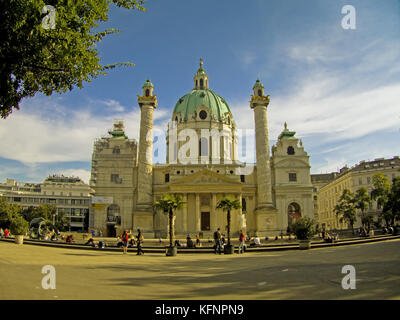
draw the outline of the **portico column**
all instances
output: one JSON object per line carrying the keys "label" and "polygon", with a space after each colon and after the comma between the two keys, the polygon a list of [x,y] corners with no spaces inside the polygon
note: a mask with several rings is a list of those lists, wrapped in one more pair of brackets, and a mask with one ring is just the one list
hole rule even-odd
{"label": "portico column", "polygon": [[183,202],[185,203],[183,209],[183,232],[186,233],[188,232],[188,227],[187,222],[188,216],[188,212],[187,205],[188,207],[187,199],[187,195],[185,192],[183,195]]}
{"label": "portico column", "polygon": [[215,231],[218,227],[217,221],[218,223],[217,216],[217,212],[216,208],[217,204],[217,196],[214,192],[212,195],[211,208],[211,231]]}
{"label": "portico column", "polygon": [[195,232],[197,233],[201,231],[200,218],[200,196],[197,192],[196,194],[196,203],[195,222],[196,229]]}

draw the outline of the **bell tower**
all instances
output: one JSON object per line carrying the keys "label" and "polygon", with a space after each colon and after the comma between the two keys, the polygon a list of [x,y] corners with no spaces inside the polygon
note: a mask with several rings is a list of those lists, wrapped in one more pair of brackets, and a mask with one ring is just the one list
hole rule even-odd
{"label": "bell tower", "polygon": [[257,202],[256,213],[257,229],[260,234],[267,231],[276,229],[276,210],[273,205],[272,194],[272,189],[269,144],[267,114],[267,109],[270,100],[269,95],[265,96],[264,87],[260,80],[257,80],[253,88],[253,95],[251,96],[250,107],[254,110],[256,147],[257,179]]}
{"label": "bell tower", "polygon": [[139,228],[145,233],[152,233],[153,229],[153,192],[152,188],[153,182],[152,160],[153,146],[153,113],[158,104],[153,85],[148,78],[142,87],[143,91],[143,96],[138,95],[138,102],[141,112],[140,128],[139,147],[138,161],[137,182],[137,187],[136,191],[137,197],[136,205],[133,216],[133,224],[134,228]]}

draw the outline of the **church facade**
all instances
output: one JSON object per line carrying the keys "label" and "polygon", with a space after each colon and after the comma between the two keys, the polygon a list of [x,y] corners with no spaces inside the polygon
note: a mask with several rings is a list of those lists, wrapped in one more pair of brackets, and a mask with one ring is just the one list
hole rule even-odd
{"label": "church facade", "polygon": [[148,80],[144,83],[142,95],[137,95],[141,113],[139,142],[126,136],[123,121],[115,121],[113,129],[109,131],[109,136],[96,140],[94,144],[90,185],[95,192],[90,213],[90,227],[102,231],[104,235],[113,236],[125,229],[142,229],[147,237],[166,237],[168,232],[168,216],[163,212],[153,209],[153,203],[167,193],[181,195],[186,205],[176,213],[175,232],[178,237],[196,233],[209,238],[218,227],[224,232],[226,225],[226,213],[216,209],[219,200],[227,196],[241,201],[243,207],[231,213],[231,228],[233,236],[243,229],[250,235],[269,236],[285,233],[288,226],[293,220],[301,216],[313,217],[313,187],[311,183],[309,157],[302,144],[288,128],[286,124],[271,152],[269,145],[267,109],[270,101],[262,83],[258,79],[253,88],[249,109],[254,115],[256,146],[256,164],[249,165],[238,160],[238,139],[235,120],[226,100],[209,88],[209,78],[201,63],[194,77],[194,88],[178,100],[171,116],[166,139],[167,155],[165,164],[153,164],[153,116],[157,109],[157,100],[152,83]]}

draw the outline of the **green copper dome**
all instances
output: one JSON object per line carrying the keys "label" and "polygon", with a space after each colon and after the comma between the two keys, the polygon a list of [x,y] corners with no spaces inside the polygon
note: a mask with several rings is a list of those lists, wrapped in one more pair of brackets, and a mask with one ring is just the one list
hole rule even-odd
{"label": "green copper dome", "polygon": [[147,87],[154,87],[154,86],[149,79],[147,79],[142,88]]}
{"label": "green copper dome", "polygon": [[256,87],[260,87],[264,88],[264,86],[261,82],[260,80],[256,80],[256,82],[254,86],[253,85],[253,89]]}
{"label": "green copper dome", "polygon": [[[189,93],[179,99],[174,108],[173,115],[180,114],[180,116],[183,121],[187,121],[188,119],[192,119],[192,115],[194,115],[197,108],[203,106],[207,107],[209,111],[210,115],[209,119],[213,119],[221,121],[225,119],[227,114],[230,113],[230,109],[226,101],[220,96],[208,88],[204,90],[193,90]],[[195,115],[196,119],[198,119],[198,115]]]}

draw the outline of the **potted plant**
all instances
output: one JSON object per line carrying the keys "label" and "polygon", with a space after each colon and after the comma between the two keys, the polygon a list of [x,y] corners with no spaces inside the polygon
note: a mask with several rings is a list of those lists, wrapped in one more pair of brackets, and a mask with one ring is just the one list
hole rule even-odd
{"label": "potted plant", "polygon": [[11,222],[10,227],[11,235],[12,233],[15,237],[15,243],[18,244],[23,244],[23,238],[24,236],[27,232],[29,228],[29,225],[27,221],[21,216],[14,218]]}
{"label": "potted plant", "polygon": [[309,249],[311,246],[311,239],[316,233],[315,224],[314,220],[308,217],[304,217],[304,218],[295,219],[297,220],[292,224],[292,228],[293,232],[296,236],[300,243],[299,246],[300,249]]}
{"label": "potted plant", "polygon": [[234,247],[231,245],[230,240],[230,234],[231,214],[231,210],[236,209],[240,209],[241,205],[239,200],[233,200],[227,197],[225,197],[219,201],[216,208],[227,212],[227,234],[228,238],[227,245],[224,246],[224,254],[233,254],[234,252]]}
{"label": "potted plant", "polygon": [[177,248],[174,244],[174,211],[183,207],[184,203],[181,196],[177,195],[178,196],[167,194],[160,199],[156,201],[154,205],[154,209],[160,209],[167,213],[169,218],[169,232],[170,244],[166,252],[166,256],[176,256],[177,252]]}

